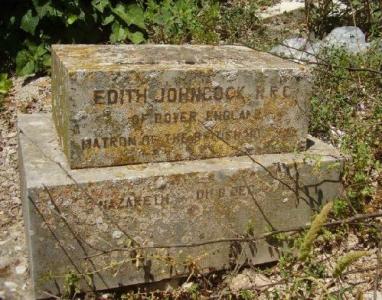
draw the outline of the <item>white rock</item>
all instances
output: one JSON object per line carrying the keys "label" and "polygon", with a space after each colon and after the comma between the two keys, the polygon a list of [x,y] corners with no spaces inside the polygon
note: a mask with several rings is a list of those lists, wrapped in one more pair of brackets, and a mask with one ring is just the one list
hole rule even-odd
{"label": "white rock", "polygon": [[239,274],[231,278],[231,279],[228,284],[230,290],[235,293],[239,292],[241,290],[246,290],[251,289],[253,285],[251,280],[250,277],[244,274]]}
{"label": "white rock", "polygon": [[184,283],[183,283],[181,287],[183,288],[181,289],[187,290],[191,289],[194,284],[193,282],[186,282]]}
{"label": "white rock", "polygon": [[286,13],[292,12],[297,10],[304,9],[305,6],[304,1],[298,0],[282,0],[278,3],[274,5],[269,7],[264,11],[259,14],[260,18],[264,19],[277,16]]}
{"label": "white rock", "polygon": [[245,290],[252,289],[262,290],[266,288],[267,285],[271,284],[271,281],[265,276],[251,269],[245,269],[242,273],[228,279],[228,284],[229,288],[232,292],[236,293],[241,290]]}
{"label": "white rock", "polygon": [[355,234],[351,233],[348,236],[347,241],[348,239],[348,246],[349,248],[353,248],[359,243],[359,239],[358,238]]}
{"label": "white rock", "polygon": [[25,265],[19,265],[17,266],[16,266],[15,270],[16,274],[19,274],[20,275],[25,273],[27,268]]}
{"label": "white rock", "polygon": [[111,294],[108,293],[101,295],[100,299],[103,300],[113,300],[114,298],[115,297]]}
{"label": "white rock", "polygon": [[[370,292],[366,292],[363,296],[363,299],[366,300],[374,300],[374,291],[368,291]],[[377,290],[377,295],[376,300],[382,300],[382,292],[378,291]]]}
{"label": "white rock", "polygon": [[5,287],[12,291],[16,290],[18,286],[17,284],[11,281],[5,281],[4,284]]}
{"label": "white rock", "polygon": [[356,53],[364,51],[368,49],[369,45],[366,41],[365,34],[361,30],[361,29],[355,26],[345,26],[341,27],[338,27],[332,30],[323,40],[323,45],[331,47],[342,47],[346,50],[352,53]]}
{"label": "white rock", "polygon": [[112,235],[113,239],[118,239],[122,237],[123,233],[121,231],[117,230],[115,231],[113,231]]}
{"label": "white rock", "polygon": [[291,58],[300,61],[317,61],[316,56],[320,49],[320,43],[312,43],[306,39],[300,37],[298,38],[292,38],[284,40],[281,45],[279,45],[271,49],[270,53],[283,57],[287,58]]}

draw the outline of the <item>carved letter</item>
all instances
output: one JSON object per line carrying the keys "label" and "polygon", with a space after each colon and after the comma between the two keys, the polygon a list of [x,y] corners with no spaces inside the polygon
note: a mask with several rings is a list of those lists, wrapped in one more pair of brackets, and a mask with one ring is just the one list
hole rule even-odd
{"label": "carved letter", "polygon": [[104,104],[104,95],[105,91],[103,90],[95,90],[94,93],[94,100],[95,104]]}
{"label": "carved letter", "polygon": [[118,92],[115,90],[108,90],[108,94],[107,92],[108,98],[108,104],[116,104],[118,99]]}

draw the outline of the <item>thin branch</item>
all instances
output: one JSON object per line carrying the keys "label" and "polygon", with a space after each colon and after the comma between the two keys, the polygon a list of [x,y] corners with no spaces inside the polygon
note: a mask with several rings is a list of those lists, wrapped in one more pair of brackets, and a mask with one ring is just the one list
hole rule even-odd
{"label": "thin branch", "polygon": [[[198,247],[213,244],[221,243],[242,242],[253,242],[261,240],[274,235],[282,233],[297,232],[305,230],[311,227],[309,225],[303,225],[305,226],[295,227],[290,229],[282,230],[278,230],[270,232],[251,238],[224,238],[199,242],[184,244],[180,244],[158,245],[137,247],[127,248],[114,248],[94,254],[86,258],[96,257],[108,254],[112,252],[118,252],[138,250],[166,249],[173,248],[185,248]],[[382,217],[382,212],[378,212],[380,213],[360,214],[356,215],[352,217],[346,219],[329,222],[322,225],[325,227],[329,227],[341,225],[350,223],[362,220],[375,218]]]}
{"label": "thin branch", "polygon": [[[34,201],[31,196],[28,196],[29,201],[31,202],[38,214],[41,218],[51,234],[52,235],[67,258],[72,265],[74,267],[78,274],[83,274],[73,260],[64,246],[61,241],[56,234],[47,221],[45,217],[37,205]],[[95,291],[94,287],[91,286],[87,281],[88,280],[84,280],[88,286],[92,291]]]}
{"label": "thin branch", "polygon": [[[318,210],[317,208],[313,207],[311,207],[310,202],[309,204],[306,198],[300,197],[298,191],[293,187],[286,182],[279,178],[271,172],[268,168],[253,157],[249,152],[229,143],[225,140],[222,138],[211,129],[204,125],[203,122],[199,121],[199,122],[206,130],[228,146],[237,151],[242,155],[246,156],[254,163],[259,166],[273,179],[279,182],[286,187],[295,194],[296,194],[296,197],[299,197],[298,200],[300,199],[304,201],[306,204],[310,206],[312,210],[317,212]],[[312,201],[312,202],[317,204],[317,201],[309,195],[302,189],[300,188],[302,193],[310,200]],[[298,189],[299,187],[298,183],[294,183]],[[294,181],[296,180],[292,178],[293,182]]]}
{"label": "thin branch", "polygon": [[[311,53],[303,49],[296,48],[282,43],[279,45],[281,45],[290,49],[298,51],[304,53],[308,54],[316,58],[317,60],[316,62],[305,59],[293,58],[273,53],[271,53],[272,55],[285,59],[296,61],[313,65],[316,65],[328,67],[336,69],[345,69],[349,71],[360,72],[370,72],[370,73],[382,75],[382,71],[377,70],[375,69],[365,68],[347,67],[331,64],[327,61],[318,56],[316,53]],[[261,49],[252,48],[258,51],[265,52],[261,50],[259,50]],[[319,60],[323,62],[321,62],[317,61]]]}
{"label": "thin branch", "polygon": [[[58,215],[63,222],[66,226],[71,234],[74,238],[84,254],[84,255],[88,256],[88,253],[81,240],[77,235],[61,212],[61,211],[56,203],[53,198],[53,196],[47,186],[44,183],[43,187],[46,192]],[[106,288],[110,288],[109,287],[107,283],[101,274],[97,273],[96,272],[97,275],[105,286]],[[96,267],[94,262],[90,259],[88,259],[94,271],[95,269],[96,271]],[[93,287],[95,288],[94,278],[92,277],[91,279]]]}

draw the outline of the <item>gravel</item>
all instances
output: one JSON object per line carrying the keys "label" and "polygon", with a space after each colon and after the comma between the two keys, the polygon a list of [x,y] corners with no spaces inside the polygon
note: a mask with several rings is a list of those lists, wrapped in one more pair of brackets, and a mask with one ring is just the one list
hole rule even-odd
{"label": "gravel", "polygon": [[3,110],[0,111],[0,298],[5,299],[31,299],[31,284],[28,269],[27,253],[25,240],[20,193],[20,187],[18,169],[16,116],[19,112],[28,113],[46,111],[50,111],[51,104],[50,87],[50,77],[42,77],[37,79],[29,78],[20,78],[12,80],[14,85],[11,91],[5,100]]}

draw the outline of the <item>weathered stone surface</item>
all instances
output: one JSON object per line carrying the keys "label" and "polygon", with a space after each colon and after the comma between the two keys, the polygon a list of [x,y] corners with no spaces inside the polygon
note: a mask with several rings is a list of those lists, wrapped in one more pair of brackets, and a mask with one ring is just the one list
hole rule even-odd
{"label": "weathered stone surface", "polygon": [[[216,243],[208,243],[213,240],[258,236],[270,229],[286,229],[308,223],[313,208],[317,208],[321,203],[338,196],[341,191],[340,174],[343,167],[343,160],[334,148],[311,137],[309,150],[301,153],[271,154],[253,156],[254,162],[246,156],[166,163],[145,164],[94,169],[83,169],[71,170],[58,144],[53,123],[48,114],[19,115],[20,141],[20,169],[22,176],[24,213],[31,259],[31,271],[37,295],[44,296],[44,289],[56,294],[59,286],[62,292],[62,277],[70,272],[92,274],[88,277],[98,289],[160,280],[184,274],[194,267],[201,271],[227,268],[244,259],[253,263],[261,263],[277,259],[278,247],[261,240],[250,243],[238,243],[233,240]],[[126,251],[139,245],[143,247],[174,246],[157,249]],[[84,289],[90,289],[83,279],[78,284]]]}
{"label": "weathered stone surface", "polygon": [[308,126],[309,80],[305,69],[301,66],[270,55],[239,46],[185,46],[151,45],[136,46],[128,45],[53,45],[52,88],[54,120],[65,152],[72,168],[121,165],[148,162],[187,160],[240,155],[243,147],[255,154],[291,152],[305,146]]}

